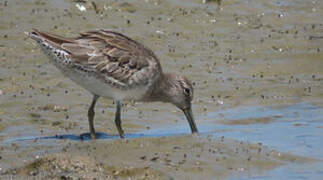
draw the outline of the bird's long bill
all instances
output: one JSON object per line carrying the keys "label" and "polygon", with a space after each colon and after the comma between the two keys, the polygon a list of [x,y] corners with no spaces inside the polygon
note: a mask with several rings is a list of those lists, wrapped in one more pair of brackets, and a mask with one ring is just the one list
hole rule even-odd
{"label": "bird's long bill", "polygon": [[197,127],[196,126],[193,115],[192,110],[191,108],[186,108],[188,109],[184,109],[183,111],[189,123],[192,133],[198,133]]}

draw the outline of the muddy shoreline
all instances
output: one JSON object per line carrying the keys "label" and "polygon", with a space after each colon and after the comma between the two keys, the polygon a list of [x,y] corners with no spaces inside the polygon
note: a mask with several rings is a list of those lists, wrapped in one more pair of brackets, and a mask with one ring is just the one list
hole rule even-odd
{"label": "muddy shoreline", "polygon": [[[0,1],[0,180],[11,176],[17,179],[32,178],[51,178],[62,179],[77,178],[126,179],[130,177],[134,179],[195,179],[202,176],[206,179],[235,179],[265,175],[274,178],[271,172],[289,165],[300,164],[313,169],[309,164],[322,160],[323,155],[317,150],[323,146],[319,141],[322,137],[323,88],[322,38],[323,34],[322,11],[323,3],[319,1],[295,1],[291,0],[279,1],[254,0],[250,1],[234,0],[222,1],[221,6],[213,1],[206,3],[197,0],[183,1],[176,0],[120,1],[53,1],[35,0],[25,1]],[[107,99],[99,99],[95,121],[96,130],[102,134],[101,139],[94,141],[80,140],[80,134],[88,132],[88,127],[86,114],[91,98],[90,94],[72,82],[51,65],[33,41],[29,40],[23,32],[36,28],[65,36],[72,36],[79,32],[94,29],[106,28],[121,32],[137,40],[154,51],[166,72],[178,72],[186,76],[194,82],[194,94],[193,109],[198,127],[202,130],[200,136],[191,136],[184,115],[171,105],[160,103],[125,102],[122,120],[127,140],[118,139],[113,119],[115,107],[112,101]],[[321,177],[320,171],[311,171],[314,178]],[[284,146],[292,142],[289,147]]]}
{"label": "muddy shoreline", "polygon": [[[100,140],[79,142],[68,139],[66,140],[55,140],[60,143],[60,147],[40,146],[42,140],[28,140],[24,143],[34,144],[24,148],[24,156],[30,156],[32,152],[36,152],[40,147],[47,150],[35,156],[36,160],[27,161],[22,167],[15,168],[3,173],[2,175],[30,176],[46,178],[93,178],[97,177],[105,179],[107,178],[124,179],[130,178],[139,179],[194,179],[199,178],[202,174],[205,179],[219,178],[221,179],[231,175],[261,173],[290,162],[305,163],[314,162],[315,160],[271,150],[261,144],[255,144],[223,138],[225,137],[218,138],[200,135],[189,136],[177,136],[154,138],[140,138],[121,140]],[[19,147],[16,151],[20,152]]]}

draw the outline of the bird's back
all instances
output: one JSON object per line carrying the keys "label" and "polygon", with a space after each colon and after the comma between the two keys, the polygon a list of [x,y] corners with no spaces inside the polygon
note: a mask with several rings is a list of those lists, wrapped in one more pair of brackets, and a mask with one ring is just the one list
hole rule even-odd
{"label": "bird's back", "polygon": [[116,99],[140,99],[148,93],[148,89],[160,78],[162,71],[160,64],[153,52],[142,45],[126,36],[116,32],[105,30],[92,31],[81,33],[79,37],[73,38],[67,38],[35,30],[30,33],[31,38],[35,40],[39,43],[43,50],[49,57],[52,63],[67,76],[80,85],[94,94],[108,97]]}

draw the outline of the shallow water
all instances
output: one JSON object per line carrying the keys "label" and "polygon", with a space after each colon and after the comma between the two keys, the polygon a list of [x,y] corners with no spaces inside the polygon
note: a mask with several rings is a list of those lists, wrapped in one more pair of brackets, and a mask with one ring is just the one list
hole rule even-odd
{"label": "shallow water", "polygon": [[[99,149],[109,144],[124,148],[129,152],[145,139],[148,144],[164,140],[164,147],[150,146],[156,153],[167,154],[177,143],[193,147],[200,141],[211,148],[220,144],[207,144],[203,137],[234,139],[245,142],[260,143],[277,151],[322,160],[323,113],[323,55],[322,51],[323,31],[323,2],[310,0],[286,0],[282,1],[268,0],[224,0],[220,6],[214,2],[204,4],[198,0],[181,1],[177,0],[161,1],[157,0],[139,1],[95,1],[96,10],[91,2],[81,3],[70,1],[51,1],[33,0],[27,1],[11,0],[0,2],[0,137],[1,169],[15,168],[35,159],[36,155],[45,155],[59,152],[70,143],[74,145],[71,151],[78,155],[84,153],[76,147],[90,145]],[[99,143],[88,141],[88,127],[86,114],[91,98],[90,94],[61,75],[48,61],[33,41],[29,40],[23,32],[36,28],[66,36],[72,36],[81,31],[102,28],[107,28],[122,32],[150,47],[160,59],[164,70],[168,72],[177,72],[185,75],[195,83],[193,107],[196,122],[201,132],[202,140],[189,141],[189,137],[182,138],[191,132],[182,112],[170,105],[159,103],[126,103],[122,113],[122,120],[125,131],[133,146],[118,141],[117,131],[113,122],[115,108],[111,100],[100,99],[96,109],[95,127],[99,134]],[[258,171],[252,163],[248,173],[232,168],[234,159],[244,163],[242,155],[233,156],[226,170],[221,169],[208,153],[199,152],[204,166],[194,169],[194,161],[177,167],[179,171],[172,171],[162,164],[153,165],[154,169],[163,172],[169,172],[169,176],[181,179],[201,175],[208,177],[242,179],[276,179],[283,176],[287,179],[319,179],[322,175],[323,164],[319,161],[315,163],[294,163],[275,158],[257,157],[262,161],[275,164],[269,167],[261,165]],[[143,150],[134,151],[128,165],[148,166],[147,162],[137,161],[139,154],[148,153]],[[239,144],[231,141],[224,148],[228,154]],[[197,156],[198,150],[187,148],[183,153]],[[103,149],[90,157],[95,159],[106,154]],[[104,163],[113,166],[121,164],[115,159],[115,164]],[[125,152],[113,156],[121,157],[128,153]],[[84,5],[85,11],[79,9]]]}
{"label": "shallow water", "polygon": [[[242,107],[230,109],[224,111],[208,114],[210,121],[202,123],[198,126],[201,136],[214,137],[219,137],[232,138],[244,142],[259,144],[259,143],[272,149],[276,149],[282,152],[313,158],[320,161],[308,163],[296,163],[291,162],[283,166],[276,168],[271,171],[263,172],[259,174],[250,174],[246,176],[234,177],[229,179],[278,179],[282,177],[285,179],[320,179],[323,175],[322,166],[323,168],[323,155],[322,150],[323,144],[322,140],[323,136],[322,129],[322,116],[323,114],[322,107],[303,102],[297,104],[272,107],[267,106],[261,107]],[[21,145],[37,139],[39,144],[48,145],[55,143],[50,140],[63,140],[63,139],[80,141],[89,140],[89,135],[62,134],[53,136],[26,136],[6,139],[3,143],[18,143]],[[126,139],[139,138],[177,136],[181,136],[189,132],[189,127],[185,124],[171,127],[165,127],[158,129],[148,130],[132,134],[126,134]],[[120,138],[116,135],[110,135],[103,133],[98,133],[97,138],[103,140],[116,139]],[[255,118],[258,123],[254,123]]]}
{"label": "shallow water", "polygon": [[[322,120],[323,114],[322,107],[318,106],[314,106],[308,103],[301,103],[275,108],[271,108],[267,107],[263,108],[234,109],[230,111],[223,112],[225,117],[233,121],[240,118],[246,119],[251,118],[261,118],[277,116],[279,118],[273,118],[273,122],[270,123],[250,125],[237,125],[233,127],[223,126],[216,127],[228,132],[218,133],[214,133],[217,135],[222,135],[245,141],[255,142],[260,142],[272,148],[281,150],[283,152],[287,152],[303,156],[315,158],[320,160],[319,162],[299,165],[300,164],[290,164],[274,170],[261,176],[252,176],[252,179],[280,179],[282,176],[285,179],[319,179],[323,177],[323,152],[322,154],[323,144]],[[250,114],[249,117],[241,114]],[[236,178],[240,180],[245,178]]]}
{"label": "shallow water", "polygon": [[[213,135],[217,137],[222,136],[252,143],[260,143],[273,149],[278,149],[283,152],[309,157],[320,160],[319,162],[303,164],[291,163],[261,175],[250,176],[246,178],[232,178],[235,179],[278,179],[282,177],[285,179],[320,179],[323,175],[322,166],[323,168],[323,144],[322,119],[323,115],[322,106],[316,106],[310,103],[303,102],[297,104],[272,107],[267,106],[263,107],[242,107],[230,109],[224,111],[208,114],[208,119],[214,119],[199,125],[201,134],[206,135]],[[153,135],[159,134],[160,136],[180,134],[186,132],[188,127],[179,126],[174,128],[167,128],[163,130],[153,130],[147,132]],[[247,123],[255,119],[259,121],[256,123]]]}

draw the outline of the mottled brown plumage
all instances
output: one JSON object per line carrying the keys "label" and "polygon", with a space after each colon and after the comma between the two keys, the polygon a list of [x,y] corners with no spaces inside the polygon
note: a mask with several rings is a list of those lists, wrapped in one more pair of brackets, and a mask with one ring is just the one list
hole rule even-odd
{"label": "mottled brown plumage", "polygon": [[107,30],[101,30],[85,32],[74,38],[67,38],[35,30],[28,34],[33,39],[37,41],[56,67],[78,84],[88,90],[94,95],[93,100],[88,113],[90,128],[91,138],[95,138],[95,134],[93,122],[95,103],[100,96],[112,98],[116,101],[117,109],[115,120],[119,133],[120,137],[125,137],[121,127],[120,112],[122,100],[155,101],[169,102],[183,110],[190,124],[192,132],[197,132],[191,109],[191,102],[193,98],[193,87],[188,79],[180,75],[163,73],[161,66],[158,59],[150,49],[122,34]]}

